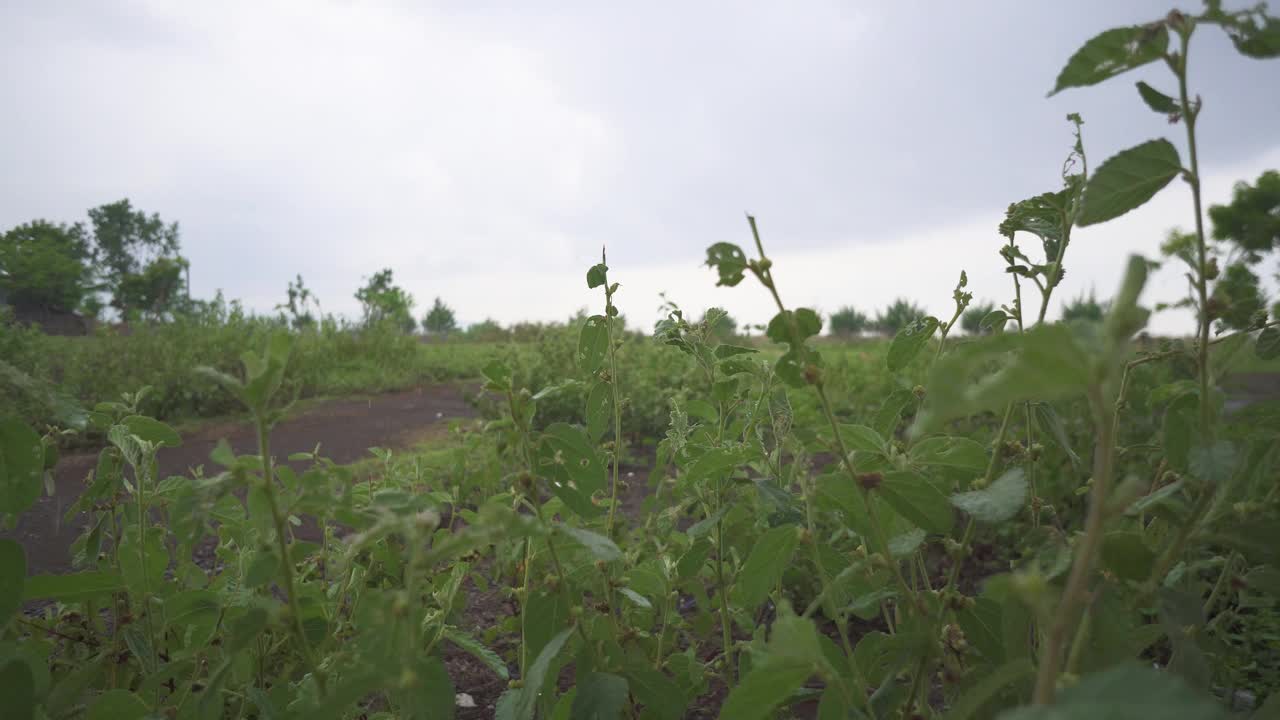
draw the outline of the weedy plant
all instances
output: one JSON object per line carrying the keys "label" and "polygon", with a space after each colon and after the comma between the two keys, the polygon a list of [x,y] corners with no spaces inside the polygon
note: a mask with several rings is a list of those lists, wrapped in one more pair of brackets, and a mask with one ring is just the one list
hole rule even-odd
{"label": "weedy plant", "polygon": [[[529,353],[485,365],[485,389],[501,410],[446,469],[405,462],[379,448],[377,474],[365,483],[314,452],[274,459],[270,431],[288,408],[289,335],[273,335],[261,355],[245,354],[242,374],[201,370],[249,411],[257,428],[258,452],[242,456],[223,443],[212,454],[212,473],[160,478],[156,453],[182,440],[170,427],[139,413],[145,392],[98,405],[87,418],[109,441],[68,519],[84,512],[89,524],[73,548],[77,573],[28,577],[22,545],[0,539],[0,681],[7,718],[451,718],[457,710],[446,652],[471,654],[507,687],[485,711],[503,720],[640,718],[666,720],[712,712],[737,720],[800,712],[827,720],[942,717],[1016,720],[1109,717],[1219,718],[1238,704],[1239,630],[1280,597],[1280,490],[1274,409],[1227,416],[1213,363],[1216,351],[1251,344],[1264,358],[1280,354],[1280,330],[1264,320],[1239,333],[1212,336],[1214,263],[1203,231],[1196,129],[1202,104],[1186,87],[1189,42],[1198,28],[1219,25],[1245,56],[1280,56],[1280,22],[1257,9],[1228,13],[1211,1],[1200,16],[1175,12],[1148,25],[1110,30],[1087,42],[1065,66],[1053,91],[1098,84],[1135,67],[1162,61],[1179,87],[1175,97],[1138,82],[1141,100],[1186,129],[1186,165],[1173,142],[1156,139],[1120,153],[1089,172],[1079,116],[1059,189],[1012,204],[1000,229],[1012,298],[982,313],[979,338],[950,339],[973,299],[962,270],[950,319],[922,316],[897,331],[884,360],[902,385],[872,402],[839,397],[833,368],[814,341],[823,324],[813,309],[789,307],[754,218],[748,218],[754,253],[720,242],[706,252],[722,287],[754,279],[778,307],[765,331],[779,353],[724,341],[717,309],[692,322],[670,302],[652,340],[624,333],[606,260],[587,270],[587,289],[603,289],[603,311],[582,320],[568,375],[530,388]],[[1102,320],[1049,324],[1045,314],[1064,275],[1074,230],[1128,213],[1179,176],[1192,187],[1194,228],[1169,248],[1187,267],[1198,332],[1191,345],[1133,346],[1149,315],[1139,302],[1152,263],[1132,256]],[[685,389],[670,399],[668,428],[650,449],[624,433],[623,419],[653,388],[618,372],[629,343],[671,347],[688,361]],[[54,440],[13,419],[0,422],[0,512],[14,518],[35,503],[57,455]],[[497,594],[514,609],[509,619],[468,632],[466,605],[481,593]],[[621,469],[631,450],[654,455],[648,478],[627,480]],[[572,398],[572,417],[541,423],[539,409]],[[1280,696],[1274,693],[1251,717],[1277,717]],[[1162,365],[1191,368],[1185,378],[1151,372]]]}

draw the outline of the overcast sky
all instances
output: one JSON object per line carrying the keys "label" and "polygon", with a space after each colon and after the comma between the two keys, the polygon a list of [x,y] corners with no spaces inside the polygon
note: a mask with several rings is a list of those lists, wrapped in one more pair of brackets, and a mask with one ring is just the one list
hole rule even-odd
{"label": "overcast sky", "polygon": [[[1091,166],[1123,148],[1163,135],[1184,146],[1184,132],[1142,106],[1132,84],[1141,78],[1172,92],[1167,70],[1157,64],[1094,88],[1045,97],[1064,62],[1082,42],[1104,29],[1163,17],[1167,2],[678,2],[54,2],[9,0],[0,5],[0,229],[35,218],[80,221],[88,208],[122,198],[180,224],[195,296],[210,297],[218,288],[262,312],[283,300],[287,282],[300,272],[330,312],[357,313],[352,294],[365,277],[386,266],[418,300],[418,316],[440,294],[465,322],[562,319],[603,299],[585,289],[584,273],[606,243],[620,307],[633,322],[652,322],[663,290],[690,310],[720,304],[745,322],[768,320],[770,301],[757,285],[715,289],[713,272],[700,266],[706,245],[719,241],[750,242],[744,211],[758,216],[784,300],[829,312],[846,303],[872,311],[902,294],[945,314],[959,269],[967,269],[977,298],[1009,299],[996,228],[1009,202],[1056,188],[1071,138],[1066,113],[1082,113]],[[1209,200],[1228,200],[1232,183],[1280,166],[1280,64],[1239,57],[1218,29],[1205,26],[1192,41],[1193,88],[1204,96],[1200,148]],[[1127,252],[1154,254],[1169,227],[1192,225],[1186,186],[1177,181],[1151,204],[1108,225],[1079,230],[1068,255],[1063,300],[1092,287],[1109,296]],[[1177,270],[1159,274],[1149,299],[1171,299],[1184,291]],[[1155,328],[1177,332],[1191,326],[1187,315],[1156,319]]]}

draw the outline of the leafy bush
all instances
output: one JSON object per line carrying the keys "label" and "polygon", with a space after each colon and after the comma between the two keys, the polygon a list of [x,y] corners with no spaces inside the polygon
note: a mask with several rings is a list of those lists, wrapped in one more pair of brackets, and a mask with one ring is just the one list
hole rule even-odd
{"label": "leafy bush", "polygon": [[904,298],[899,298],[877,315],[874,321],[874,328],[884,334],[893,335],[917,320],[928,315],[924,309]]}
{"label": "leafy bush", "polygon": [[996,310],[995,304],[990,302],[986,302],[970,307],[963,312],[961,318],[961,327],[967,334],[972,335],[985,334],[990,332],[990,328],[983,328],[982,323],[983,319]]}
{"label": "leafy bush", "polygon": [[846,338],[857,336],[871,329],[873,324],[870,318],[865,314],[850,306],[845,306],[830,315],[828,323],[830,332],[834,336]]}

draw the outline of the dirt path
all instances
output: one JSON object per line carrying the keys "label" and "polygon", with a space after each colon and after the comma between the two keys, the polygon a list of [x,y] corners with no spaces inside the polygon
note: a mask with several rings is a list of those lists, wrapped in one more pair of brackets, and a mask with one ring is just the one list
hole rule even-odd
{"label": "dirt path", "polygon": [[[436,385],[363,399],[325,401],[277,425],[271,436],[272,455],[282,460],[292,453],[312,451],[319,442],[322,454],[343,465],[369,457],[368,447],[404,448],[450,419],[475,416],[476,410],[465,400],[463,387],[455,385]],[[26,549],[29,574],[64,573],[72,570],[69,547],[84,527],[83,516],[65,524],[63,516],[84,487],[84,478],[95,468],[97,452],[86,452],[63,457],[54,469],[55,496],[42,496],[34,507],[20,517],[14,529],[0,535],[16,539]],[[220,439],[225,438],[237,453],[257,453],[254,428],[246,422],[207,426],[185,436],[181,447],[162,449],[158,455],[160,477],[185,474],[198,465],[212,466],[208,456]],[[305,464],[294,464],[296,470]]]}

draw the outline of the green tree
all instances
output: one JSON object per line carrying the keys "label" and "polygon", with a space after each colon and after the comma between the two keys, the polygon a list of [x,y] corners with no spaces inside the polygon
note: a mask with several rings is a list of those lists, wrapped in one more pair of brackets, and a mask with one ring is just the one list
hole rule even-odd
{"label": "green tree", "polygon": [[1225,327],[1240,330],[1254,327],[1260,318],[1265,322],[1265,305],[1266,301],[1259,284],[1259,277],[1243,262],[1236,262],[1229,265],[1215,283],[1210,302],[1213,318],[1220,320]]}
{"label": "green tree", "polygon": [[125,317],[138,313],[159,316],[173,309],[185,294],[181,279],[189,264],[180,255],[179,229],[176,222],[167,224],[155,213],[149,215],[133,208],[128,198],[88,210],[93,235],[98,273],[105,289],[111,296],[110,304]]}
{"label": "green tree", "polygon": [[1063,305],[1062,318],[1063,322],[1083,321],[1088,322],[1101,322],[1107,310],[1107,304],[1098,301],[1094,292],[1090,291],[1088,296],[1082,294]]}
{"label": "green tree", "polygon": [[[298,274],[295,281],[290,281],[288,285],[286,302],[275,306],[276,310],[288,312],[291,325],[296,329],[314,326],[321,311],[320,302],[313,292],[305,286],[302,276]],[[315,311],[313,315],[312,308],[313,304]]]}
{"label": "green tree", "polygon": [[1231,203],[1227,205],[1212,205],[1208,212],[1213,225],[1212,235],[1214,239],[1231,243],[1250,255],[1250,262],[1257,262],[1261,255],[1280,245],[1280,172],[1270,170],[1263,173],[1254,185],[1242,182],[1235,186]]}
{"label": "green tree", "polygon": [[366,326],[376,325],[385,322],[391,322],[405,332],[412,332],[416,327],[416,322],[411,313],[414,303],[412,295],[394,284],[393,272],[389,267],[366,279],[366,284],[355,293],[356,299],[361,303],[364,322]]}
{"label": "green tree", "polygon": [[874,323],[875,330],[890,336],[894,335],[904,327],[927,314],[925,310],[904,298],[899,298],[877,316]]}
{"label": "green tree", "polygon": [[990,328],[981,328],[981,322],[985,317],[996,309],[995,304],[991,302],[984,302],[972,306],[965,310],[961,317],[961,325],[963,330],[970,335],[989,334]]}
{"label": "green tree", "polygon": [[436,297],[432,306],[423,319],[422,324],[425,331],[432,334],[445,335],[457,329],[457,325],[454,311],[443,302],[440,297]]}
{"label": "green tree", "polygon": [[865,314],[850,306],[844,306],[832,314],[829,319],[830,333],[834,336],[846,338],[856,336],[870,329],[872,325],[871,319]]}
{"label": "green tree", "polygon": [[92,287],[92,249],[82,225],[58,225],[40,219],[13,228],[0,235],[0,288],[10,304],[51,310],[70,311],[76,310]]}

